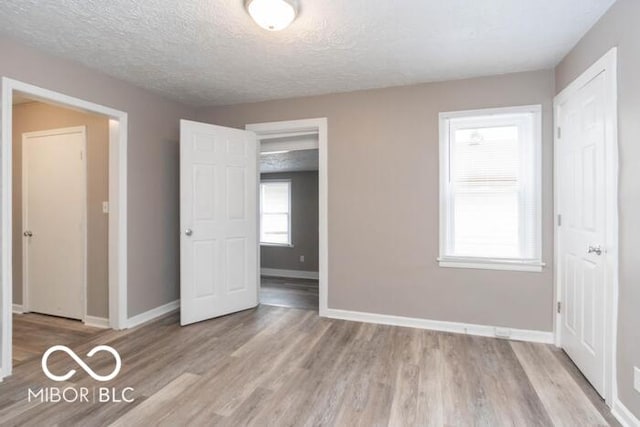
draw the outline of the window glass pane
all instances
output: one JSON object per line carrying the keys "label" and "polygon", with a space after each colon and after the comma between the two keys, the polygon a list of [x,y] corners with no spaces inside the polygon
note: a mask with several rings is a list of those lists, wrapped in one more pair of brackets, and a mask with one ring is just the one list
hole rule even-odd
{"label": "window glass pane", "polygon": [[263,214],[262,221],[262,229],[270,233],[274,232],[287,233],[288,229],[288,214]]}
{"label": "window glass pane", "polygon": [[284,213],[288,212],[289,196],[289,182],[279,182],[277,183],[266,183],[262,184],[262,211],[266,213]]}
{"label": "window glass pane", "polygon": [[506,185],[501,187],[497,186],[489,187],[466,188],[456,192],[453,201],[454,209],[454,222],[453,226],[454,234],[453,249],[456,256],[507,258],[520,258],[519,225],[519,195],[516,185]]}
{"label": "window glass pane", "polygon": [[513,181],[518,180],[520,164],[520,149],[518,141],[518,129],[515,125],[506,127],[497,127],[456,130],[453,139],[453,148],[452,177],[455,182],[472,182]]}

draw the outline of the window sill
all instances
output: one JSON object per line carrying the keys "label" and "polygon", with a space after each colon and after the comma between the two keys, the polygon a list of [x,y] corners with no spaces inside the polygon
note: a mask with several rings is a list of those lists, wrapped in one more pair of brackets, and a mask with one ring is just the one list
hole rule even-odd
{"label": "window sill", "polygon": [[545,263],[541,262],[531,262],[519,261],[501,260],[481,259],[444,257],[442,258],[437,258],[440,267],[449,268],[485,269],[488,270],[514,271],[533,272],[542,272]]}
{"label": "window sill", "polygon": [[292,248],[295,246],[292,244],[287,244],[269,243],[262,243],[261,241],[260,246],[271,247],[279,247]]}

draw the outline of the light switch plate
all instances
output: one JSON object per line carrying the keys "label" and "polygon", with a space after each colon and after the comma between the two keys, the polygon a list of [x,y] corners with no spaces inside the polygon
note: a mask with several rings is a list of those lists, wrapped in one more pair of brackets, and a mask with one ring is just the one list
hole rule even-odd
{"label": "light switch plate", "polygon": [[109,213],[109,202],[107,201],[103,201],[102,206],[102,210],[104,214]]}
{"label": "light switch plate", "polygon": [[636,391],[640,393],[640,368],[636,367],[634,367],[634,387]]}

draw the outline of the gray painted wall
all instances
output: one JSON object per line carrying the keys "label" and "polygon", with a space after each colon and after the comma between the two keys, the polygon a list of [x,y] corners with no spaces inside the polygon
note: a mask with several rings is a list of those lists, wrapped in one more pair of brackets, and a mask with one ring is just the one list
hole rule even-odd
{"label": "gray painted wall", "polygon": [[594,62],[614,46],[618,46],[618,120],[620,167],[619,179],[620,241],[620,276],[617,361],[619,397],[622,403],[640,419],[640,394],[633,389],[633,366],[640,367],[640,261],[638,249],[640,239],[637,222],[640,217],[640,177],[638,170],[640,154],[640,27],[637,22],[640,17],[640,0],[618,0],[612,7],[584,37],[559,65],[556,69],[557,93],[564,88]]}
{"label": "gray painted wall", "polygon": [[[318,191],[318,171],[308,172],[274,173],[261,174],[261,181],[267,181],[271,179],[291,179],[291,226],[293,247],[261,246],[261,268],[310,271],[318,272],[319,242],[319,225],[318,216],[319,212]],[[305,262],[301,263],[299,259],[302,254],[305,258]]]}
{"label": "gray painted wall", "polygon": [[2,57],[0,64],[0,75],[22,81],[89,101],[124,111],[128,113],[128,276],[128,315],[132,316],[175,300],[179,297],[179,224],[178,220],[179,202],[179,146],[179,118],[193,119],[195,110],[78,64],[51,56],[41,51],[25,46],[5,37],[0,37],[0,50]]}
{"label": "gray painted wall", "polygon": [[[403,316],[548,331],[552,330],[553,285],[552,280],[553,247],[552,196],[552,101],[555,91],[553,70],[548,70],[473,79],[220,107],[201,110],[200,121],[241,128],[250,123],[321,117],[328,117],[329,240],[329,307],[333,308]],[[440,268],[437,263],[439,230],[438,112],[542,103],[543,109],[543,259],[548,266],[540,273]]]}
{"label": "gray painted wall", "polygon": [[108,201],[109,120],[105,117],[76,111],[36,102],[16,105],[13,111],[13,303],[22,304],[23,279],[22,272],[23,265],[22,252],[23,237],[22,214],[22,133],[78,126],[86,126],[87,130],[87,315],[108,318],[108,216],[102,212],[102,201]]}

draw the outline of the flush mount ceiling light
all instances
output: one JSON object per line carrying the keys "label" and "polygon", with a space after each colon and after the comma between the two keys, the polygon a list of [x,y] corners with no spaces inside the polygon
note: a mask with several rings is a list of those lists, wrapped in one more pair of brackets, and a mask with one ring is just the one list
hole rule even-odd
{"label": "flush mount ceiling light", "polygon": [[248,12],[255,22],[261,27],[270,31],[277,31],[282,30],[289,26],[295,20],[297,13],[297,5],[296,0],[245,0],[245,6]]}

